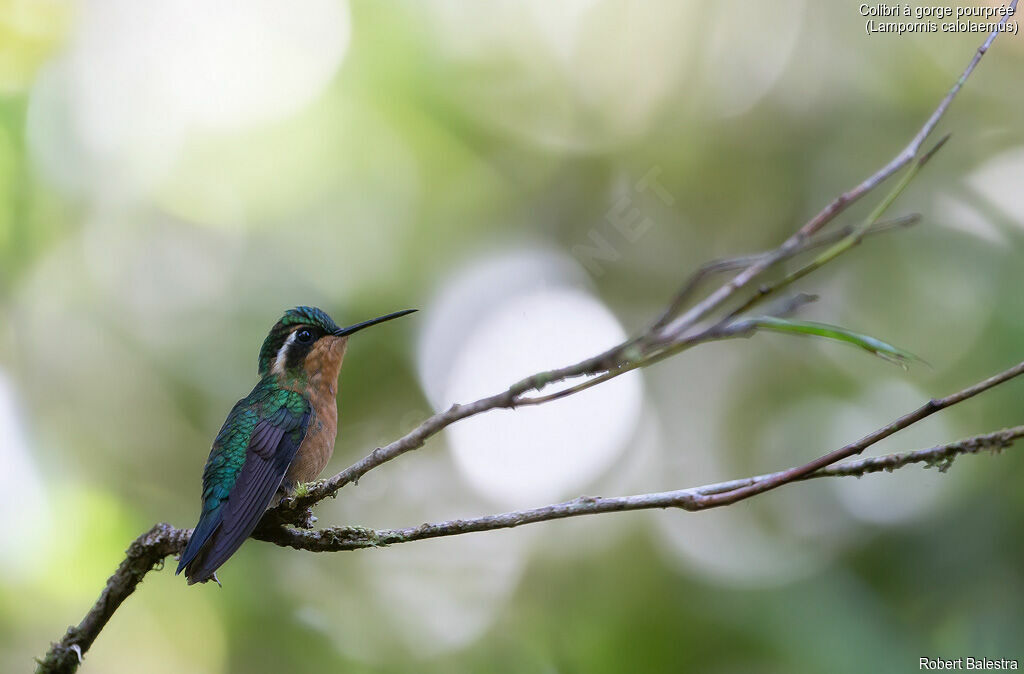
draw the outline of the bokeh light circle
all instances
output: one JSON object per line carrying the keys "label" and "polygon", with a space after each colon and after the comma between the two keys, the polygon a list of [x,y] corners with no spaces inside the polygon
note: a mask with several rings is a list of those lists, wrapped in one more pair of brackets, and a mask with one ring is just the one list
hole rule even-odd
{"label": "bokeh light circle", "polygon": [[[575,495],[607,469],[631,439],[639,418],[643,394],[639,375],[633,372],[578,394],[540,406],[490,412],[461,422],[446,431],[457,469],[479,494],[506,507],[523,507]],[[455,402],[469,402],[502,390],[527,375],[570,364],[600,352],[625,339],[624,330],[609,310],[588,292],[571,284],[554,282],[543,287],[516,287],[516,276],[489,286],[495,293],[463,293],[463,303],[431,319],[440,321],[445,313],[460,312],[465,330],[452,336],[456,341],[437,353],[421,349],[422,359],[445,359],[442,370],[432,361],[428,371],[442,375],[441,382],[427,385],[435,390],[432,401],[439,410]],[[560,258],[524,253],[521,265],[572,265]],[[473,269],[457,276],[449,288],[483,288]],[[548,273],[550,279],[572,279],[573,273]],[[519,267],[506,261],[491,268],[513,270]],[[545,388],[546,393],[580,381]],[[446,305],[443,295],[437,303]]]}

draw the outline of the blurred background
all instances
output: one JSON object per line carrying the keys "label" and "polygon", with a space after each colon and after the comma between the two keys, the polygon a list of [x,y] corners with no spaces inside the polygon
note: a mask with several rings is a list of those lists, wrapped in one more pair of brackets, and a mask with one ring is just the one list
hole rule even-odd
{"label": "blurred background", "polygon": [[[983,39],[977,34],[866,35],[857,2],[426,1],[176,2],[0,0],[0,671],[23,671],[88,610],[131,539],[158,521],[192,527],[208,446],[232,404],[253,386],[260,341],[285,308],[319,305],[344,324],[411,306],[422,312],[353,339],[340,386],[340,433],[330,475],[447,405],[495,392],[526,374],[585,358],[643,327],[701,261],[773,247],[829,200],[887,162],[918,129]],[[617,514],[350,553],[311,554],[251,541],[220,572],[224,586],[187,587],[169,563],[122,606],[86,657],[85,672],[345,671],[350,672],[846,672],[910,670],[921,656],[1024,657],[1023,455],[1015,448],[1002,457],[961,458],[948,474],[913,466],[894,474],[802,484],[719,511]],[[494,413],[462,423],[318,507],[320,523],[392,527],[542,504],[583,494],[623,494],[691,486],[790,466],[861,436],[933,396],[947,394],[1024,358],[1024,86],[1024,41],[1003,35],[939,127],[954,138],[890,213],[922,212],[921,225],[871,240],[799,287],[822,296],[804,315],[878,336],[928,360],[905,371],[845,346],[777,335],[711,345],[549,406]],[[913,449],[1022,422],[1023,382],[1013,382],[897,435],[873,451]],[[843,223],[866,214],[878,196],[850,210]]]}

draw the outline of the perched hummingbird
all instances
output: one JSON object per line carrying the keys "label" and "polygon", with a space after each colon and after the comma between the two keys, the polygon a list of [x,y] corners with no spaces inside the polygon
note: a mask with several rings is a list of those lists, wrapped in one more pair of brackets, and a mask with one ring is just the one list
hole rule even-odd
{"label": "perched hummingbird", "polygon": [[251,533],[277,493],[290,494],[297,484],[315,480],[332,456],[337,430],[336,386],[349,335],[363,329],[414,312],[406,309],[340,329],[320,308],[302,306],[287,311],[266,336],[259,354],[259,381],[249,395],[236,403],[214,441],[203,474],[202,508],[200,519],[181,557],[176,574],[185,569],[189,585],[215,579],[215,571],[238,549]]}

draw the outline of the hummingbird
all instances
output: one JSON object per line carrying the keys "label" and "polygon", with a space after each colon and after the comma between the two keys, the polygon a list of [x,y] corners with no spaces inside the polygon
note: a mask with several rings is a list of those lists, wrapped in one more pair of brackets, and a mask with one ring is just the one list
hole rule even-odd
{"label": "hummingbird", "polygon": [[204,471],[200,518],[180,559],[176,575],[184,570],[189,584],[217,580],[215,572],[246,540],[276,496],[292,494],[296,485],[316,480],[333,453],[337,428],[337,382],[349,337],[362,329],[412,313],[415,309],[398,311],[340,329],[324,310],[303,305],[286,311],[272,328],[261,346],[258,361],[259,381],[247,396],[234,405],[213,443]]}

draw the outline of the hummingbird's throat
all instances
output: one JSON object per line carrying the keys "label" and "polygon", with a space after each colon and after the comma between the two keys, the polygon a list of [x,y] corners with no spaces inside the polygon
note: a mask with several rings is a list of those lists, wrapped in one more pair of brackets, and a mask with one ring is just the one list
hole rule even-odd
{"label": "hummingbird's throat", "polygon": [[275,372],[284,387],[301,392],[308,396],[324,396],[333,399],[336,394],[338,377],[347,346],[347,337],[339,337],[327,335],[316,341],[305,355],[299,368],[290,368],[282,367],[279,372],[275,362]]}

